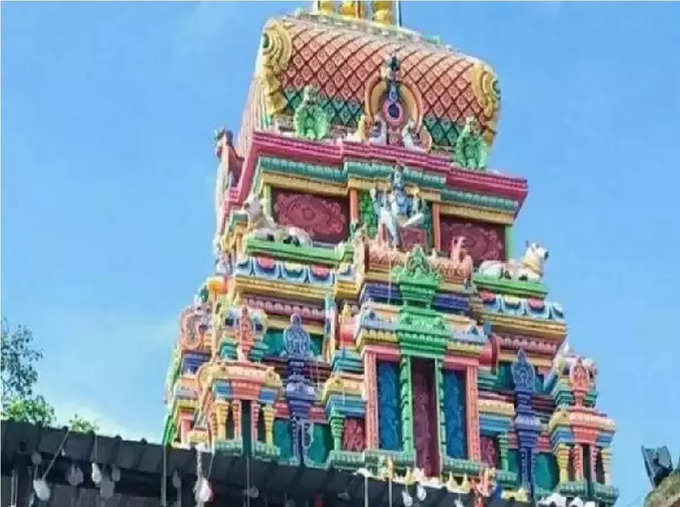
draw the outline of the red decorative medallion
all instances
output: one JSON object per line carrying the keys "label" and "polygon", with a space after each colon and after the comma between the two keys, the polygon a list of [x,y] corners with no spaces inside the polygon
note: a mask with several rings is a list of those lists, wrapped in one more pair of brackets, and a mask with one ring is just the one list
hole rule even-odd
{"label": "red decorative medallion", "polygon": [[505,233],[503,225],[494,224],[470,221],[465,221],[455,217],[442,217],[440,222],[441,232],[441,244],[443,249],[449,251],[452,239],[463,235],[465,239],[463,246],[469,253],[473,260],[475,265],[479,265],[483,260],[503,260],[505,256],[504,245]]}
{"label": "red decorative medallion", "polygon": [[314,240],[332,242],[338,242],[344,240],[348,235],[348,225],[347,212],[348,206],[346,200],[323,197],[308,194],[276,190],[273,197],[275,218],[279,224],[298,227],[307,231]]}

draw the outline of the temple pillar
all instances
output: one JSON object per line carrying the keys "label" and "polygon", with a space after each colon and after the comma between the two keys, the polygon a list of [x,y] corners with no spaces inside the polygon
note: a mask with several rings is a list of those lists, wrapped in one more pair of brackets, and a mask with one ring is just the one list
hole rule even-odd
{"label": "temple pillar", "polygon": [[503,433],[498,435],[497,439],[499,448],[500,464],[501,470],[509,470],[509,459],[508,455],[509,445],[509,438],[507,433]]}
{"label": "temple pillar", "polygon": [[358,223],[360,218],[359,207],[358,189],[352,187],[349,191],[349,199],[350,223]]}
{"label": "temple pillar", "polygon": [[262,409],[263,413],[265,428],[265,439],[267,445],[273,445],[273,426],[275,413],[275,409],[273,405],[265,405]]}
{"label": "temple pillar", "polygon": [[565,483],[569,481],[569,454],[570,450],[568,445],[564,443],[557,444],[557,447],[555,453],[559,471],[559,483]]}
{"label": "temple pillar", "polygon": [[218,439],[218,432],[217,415],[215,409],[208,415],[208,426],[210,437],[213,442]]}
{"label": "temple pillar", "polygon": [[432,203],[432,231],[433,243],[435,250],[439,251],[442,249],[441,242],[441,234],[440,211],[441,207],[440,203]]}
{"label": "temple pillar", "polygon": [[216,436],[217,440],[226,440],[226,425],[229,413],[229,402],[221,401],[214,404],[213,414],[215,414],[216,424]]}
{"label": "temple pillar", "polygon": [[232,407],[234,430],[234,438],[237,439],[242,438],[241,412],[242,404],[241,400],[234,400],[232,403]]}
{"label": "temple pillar", "polygon": [[260,413],[260,403],[256,401],[251,401],[250,405],[251,415],[251,428],[252,442],[258,441],[258,424]]}
{"label": "temple pillar", "polygon": [[583,447],[579,444],[575,444],[572,450],[572,456],[574,472],[574,481],[581,481],[584,479],[583,460]]}
{"label": "temple pillar", "polygon": [[377,449],[379,446],[378,421],[377,388],[377,369],[375,352],[369,351],[365,351],[365,380],[367,384],[366,401],[366,438],[367,448]]}
{"label": "temple pillar", "polygon": [[609,485],[611,484],[611,450],[609,447],[601,449],[600,454],[603,469],[604,473],[604,484]]}
{"label": "temple pillar", "polygon": [[412,370],[411,361],[409,356],[402,356],[400,359],[400,376],[399,380],[400,388],[400,404],[402,415],[402,431],[403,451],[415,450],[414,434],[413,429],[413,405]]}
{"label": "temple pillar", "polygon": [[596,477],[597,479],[596,472],[596,462],[599,451],[599,448],[595,445],[589,445],[589,477],[591,482],[597,482]]}
{"label": "temple pillar", "polygon": [[342,442],[344,426],[344,419],[341,415],[333,413],[331,416],[329,421],[330,423],[331,434],[333,439],[333,448],[336,450],[342,450]]}
{"label": "temple pillar", "polygon": [[466,406],[467,428],[468,459],[480,461],[481,457],[479,430],[478,397],[477,374],[478,366],[468,366],[466,369]]}

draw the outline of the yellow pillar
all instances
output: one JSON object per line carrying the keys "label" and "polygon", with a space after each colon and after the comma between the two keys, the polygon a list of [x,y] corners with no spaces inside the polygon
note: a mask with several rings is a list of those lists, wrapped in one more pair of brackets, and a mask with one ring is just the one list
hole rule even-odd
{"label": "yellow pillar", "polygon": [[275,412],[273,405],[265,405],[262,410],[263,410],[263,414],[265,427],[265,433],[266,441],[267,445],[273,445],[273,427]]}
{"label": "yellow pillar", "polygon": [[611,484],[611,448],[603,448],[600,452],[604,474],[604,482],[607,486]]}
{"label": "yellow pillar", "polygon": [[214,412],[216,420],[216,429],[217,431],[216,436],[217,440],[226,440],[226,425],[229,413],[229,402],[224,401],[220,401],[215,403],[214,408]]}
{"label": "yellow pillar", "polygon": [[241,400],[234,400],[232,403],[232,407],[234,427],[234,438],[239,439],[237,438],[242,438],[241,413],[242,404]]}
{"label": "yellow pillar", "polygon": [[569,446],[563,443],[559,443],[557,447],[555,454],[556,454],[557,462],[559,470],[559,482],[564,483],[569,481],[569,472],[568,468],[569,462]]}

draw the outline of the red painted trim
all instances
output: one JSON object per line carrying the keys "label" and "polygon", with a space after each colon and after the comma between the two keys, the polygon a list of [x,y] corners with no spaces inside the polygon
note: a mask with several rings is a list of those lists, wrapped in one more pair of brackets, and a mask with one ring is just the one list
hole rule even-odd
{"label": "red painted trim", "polygon": [[448,157],[416,152],[395,146],[379,146],[341,141],[335,144],[330,144],[283,136],[272,132],[255,131],[252,136],[252,142],[246,155],[238,184],[229,191],[228,209],[233,205],[240,205],[247,196],[249,192],[258,158],[263,155],[278,156],[315,163],[340,166],[345,159],[351,159],[368,161],[377,160],[384,162],[401,163],[444,175],[447,179],[447,185],[458,189],[479,192],[518,200],[521,206],[528,192],[527,182],[525,178],[501,175],[488,172],[475,172],[454,167]]}

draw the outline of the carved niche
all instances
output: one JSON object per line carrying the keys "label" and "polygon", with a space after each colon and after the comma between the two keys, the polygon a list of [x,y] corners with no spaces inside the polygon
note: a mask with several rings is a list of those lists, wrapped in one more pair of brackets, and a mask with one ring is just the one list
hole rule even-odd
{"label": "carved niche", "polygon": [[316,241],[337,243],[347,238],[349,233],[348,204],[344,199],[317,196],[310,194],[273,189],[272,196],[274,217],[277,222],[282,225],[298,227],[305,230]]}
{"label": "carved niche", "polygon": [[451,216],[442,216],[440,221],[441,235],[441,245],[443,250],[450,254],[451,243],[452,239],[461,236],[465,237],[463,247],[471,256],[476,267],[484,260],[505,260],[505,229],[503,225],[473,221]]}

